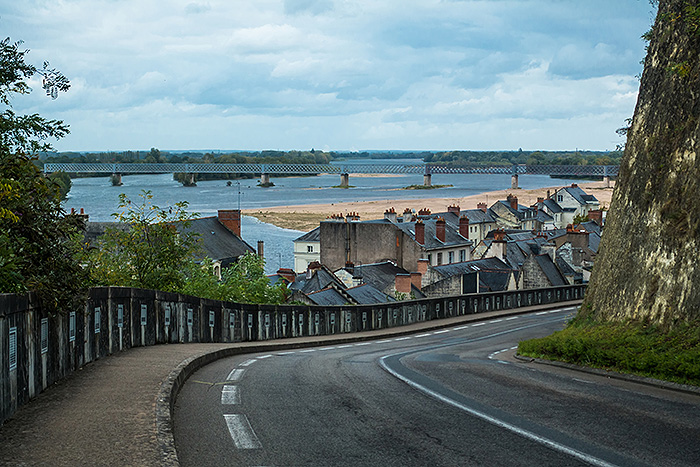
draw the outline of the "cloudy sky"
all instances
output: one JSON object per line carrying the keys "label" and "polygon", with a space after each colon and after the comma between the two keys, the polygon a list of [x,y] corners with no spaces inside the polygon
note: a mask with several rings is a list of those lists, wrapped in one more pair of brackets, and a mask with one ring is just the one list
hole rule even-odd
{"label": "cloudy sky", "polygon": [[640,37],[650,26],[654,14],[647,0],[207,0],[23,0],[3,2],[0,12],[0,35],[24,42],[30,62],[38,66],[46,59],[72,81],[71,90],[54,101],[43,95],[39,80],[33,81],[34,94],[15,98],[12,106],[21,113],[35,112],[70,123],[71,134],[54,145],[58,150],[217,149],[315,149],[338,150],[393,149],[419,150],[612,149],[623,141],[614,133],[634,111],[645,46]]}

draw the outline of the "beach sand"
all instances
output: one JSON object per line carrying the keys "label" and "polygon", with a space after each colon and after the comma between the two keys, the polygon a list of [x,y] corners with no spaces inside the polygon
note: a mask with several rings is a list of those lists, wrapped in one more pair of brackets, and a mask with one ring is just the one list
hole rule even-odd
{"label": "beach sand", "polygon": [[[319,204],[280,206],[251,210],[242,210],[243,215],[255,217],[261,221],[275,225],[279,227],[303,231],[309,231],[318,226],[319,222],[334,214],[346,214],[352,212],[359,214],[361,220],[379,219],[384,217],[384,212],[392,207],[400,214],[407,208],[418,210],[426,207],[432,212],[445,212],[448,206],[457,204],[463,210],[476,208],[477,203],[484,202],[489,206],[498,200],[504,200],[510,193],[518,197],[518,204],[529,206],[535,203],[538,197],[546,197],[548,189],[551,193],[563,186],[559,185],[546,188],[528,190],[516,189],[498,190],[460,198],[442,198],[438,197],[419,199],[382,200],[359,202],[346,202],[326,204]],[[579,183],[580,187],[589,194],[594,195],[605,208],[609,207],[613,188],[605,188],[603,181],[595,182]],[[430,193],[439,194],[439,189]],[[613,181],[610,186],[615,186]]]}

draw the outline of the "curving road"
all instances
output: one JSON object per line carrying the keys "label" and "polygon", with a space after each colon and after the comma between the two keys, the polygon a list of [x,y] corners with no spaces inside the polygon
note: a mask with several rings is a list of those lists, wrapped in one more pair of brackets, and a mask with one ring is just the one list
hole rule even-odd
{"label": "curving road", "polygon": [[561,328],[573,310],[567,309],[501,318],[391,339],[228,358],[203,367],[188,380],[177,398],[174,419],[174,436],[182,466],[238,465],[245,466],[319,465],[326,466],[552,465],[639,465],[700,466],[700,396],[688,394],[543,365],[524,363],[513,359],[513,349],[519,340],[545,335]]}

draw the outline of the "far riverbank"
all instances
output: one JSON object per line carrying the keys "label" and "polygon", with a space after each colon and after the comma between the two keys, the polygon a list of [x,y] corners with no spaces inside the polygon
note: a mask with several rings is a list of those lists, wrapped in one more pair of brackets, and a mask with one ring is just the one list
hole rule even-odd
{"label": "far riverbank", "polygon": [[[498,200],[505,199],[511,193],[518,197],[519,204],[529,206],[535,203],[538,197],[546,197],[548,191],[553,192],[563,186],[560,185],[546,188],[490,191],[484,193],[457,198],[439,198],[403,199],[343,202],[323,204],[316,204],[277,206],[254,209],[246,209],[241,212],[245,215],[254,217],[263,222],[283,228],[304,231],[309,231],[318,226],[319,222],[334,214],[346,214],[351,212],[359,214],[361,220],[367,220],[383,218],[384,212],[392,207],[400,214],[406,208],[417,210],[427,208],[434,212],[445,212],[450,205],[459,205],[461,209],[472,209],[476,208],[477,203],[484,202],[489,206]],[[581,188],[598,199],[602,207],[609,207],[612,196],[613,188],[606,188],[603,182],[579,183]],[[439,194],[439,189],[431,193]]]}

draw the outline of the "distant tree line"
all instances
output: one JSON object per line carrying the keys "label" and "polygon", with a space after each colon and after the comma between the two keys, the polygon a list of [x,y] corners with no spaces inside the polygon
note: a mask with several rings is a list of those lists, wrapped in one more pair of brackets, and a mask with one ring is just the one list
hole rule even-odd
{"label": "distant tree line", "polygon": [[452,151],[431,153],[424,158],[424,162],[452,166],[507,166],[515,164],[536,165],[619,165],[622,155],[622,151],[612,151],[608,152],[598,151],[527,151],[520,150],[516,151]]}

